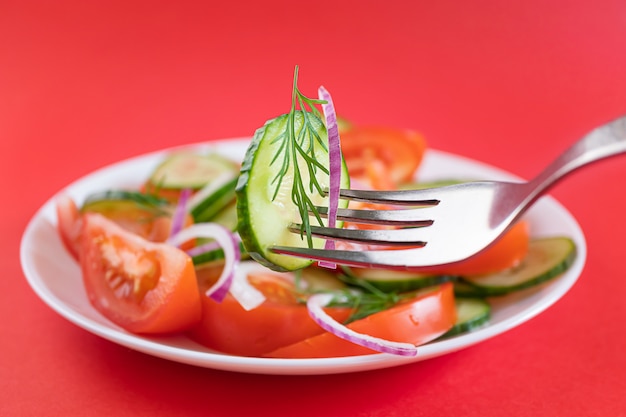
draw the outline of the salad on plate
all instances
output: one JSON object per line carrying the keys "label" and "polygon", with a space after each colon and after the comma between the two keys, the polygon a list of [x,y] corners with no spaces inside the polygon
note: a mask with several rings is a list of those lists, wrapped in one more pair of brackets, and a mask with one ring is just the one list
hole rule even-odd
{"label": "salad on plate", "polygon": [[80,202],[65,195],[56,199],[57,230],[63,244],[79,266],[88,302],[107,319],[134,335],[183,334],[214,351],[241,356],[267,358],[331,358],[386,353],[402,356],[416,356],[419,346],[464,334],[488,325],[495,299],[554,280],[568,270],[577,258],[577,246],[571,237],[560,235],[533,237],[528,221],[521,220],[490,248],[465,262],[437,271],[403,271],[318,264],[306,259],[273,253],[273,246],[302,246],[362,250],[373,249],[354,242],[324,240],[311,235],[312,225],[352,228],[384,226],[343,223],[336,218],[338,207],[369,209],[381,207],[338,199],[339,188],[400,189],[435,186],[439,184],[420,180],[419,172],[428,144],[416,130],[357,125],[337,117],[330,93],[320,86],[318,98],[308,98],[298,89],[296,68],[290,112],[267,121],[254,135],[242,160],[235,160],[217,152],[179,149],[168,153],[152,170],[140,188],[96,189]]}

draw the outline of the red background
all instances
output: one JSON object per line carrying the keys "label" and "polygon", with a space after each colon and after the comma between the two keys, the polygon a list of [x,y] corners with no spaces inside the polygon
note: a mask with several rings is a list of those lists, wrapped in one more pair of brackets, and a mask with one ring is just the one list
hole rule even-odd
{"label": "red background", "polygon": [[552,192],[578,219],[589,241],[588,261],[580,281],[561,301],[533,320],[498,337],[459,352],[408,366],[348,375],[287,377],[239,374],[196,368],[151,357],[105,341],[70,324],[42,303],[29,288],[19,267],[19,240],[28,221],[40,205],[69,182],[117,160],[174,145],[250,134],[267,119],[288,110],[293,67],[301,65],[300,88],[312,96],[321,83],[331,91],[339,113],[358,123],[408,127],[423,131],[431,147],[472,157],[529,178],[565,147],[595,125],[626,113],[626,3],[620,0],[530,1],[297,1],[167,2],[145,1],[79,2],[0,1],[0,186],[4,193],[0,246],[0,416],[52,415],[190,415],[511,416],[626,416],[626,273],[624,233],[626,159],[618,157],[576,174]]}

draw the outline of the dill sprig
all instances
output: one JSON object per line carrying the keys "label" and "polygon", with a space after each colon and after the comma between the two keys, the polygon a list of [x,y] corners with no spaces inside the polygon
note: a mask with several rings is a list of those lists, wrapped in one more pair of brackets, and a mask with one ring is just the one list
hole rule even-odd
{"label": "dill sprig", "polygon": [[[316,128],[315,121],[324,118],[315,106],[326,103],[324,100],[314,99],[305,96],[299,89],[297,85],[298,75],[297,65],[294,72],[291,109],[287,117],[285,131],[274,139],[275,142],[280,141],[277,153],[272,159],[271,164],[282,161],[281,167],[272,181],[274,188],[273,200],[278,195],[282,182],[291,170],[293,177],[291,192],[291,200],[297,206],[301,220],[300,229],[301,235],[306,236],[308,246],[313,247],[310,216],[313,215],[319,224],[323,225],[322,219],[316,206],[311,199],[311,194],[316,192],[320,195],[324,195],[324,191],[317,178],[320,171],[329,176],[329,169],[316,159],[315,150],[317,145],[328,151],[327,143],[320,136]],[[303,172],[307,173],[309,178],[307,185]]]}
{"label": "dill sprig", "polygon": [[355,310],[347,320],[346,323],[349,323],[390,308],[397,304],[401,300],[397,293],[363,293],[361,294],[355,294],[348,297],[349,302],[347,304],[355,308]]}
{"label": "dill sprig", "polygon": [[351,277],[345,274],[340,274],[336,277],[348,285],[342,289],[330,289],[316,286],[310,287],[303,275],[303,270],[299,270],[294,273],[297,300],[301,303],[305,304],[309,296],[316,293],[324,292],[332,294],[333,298],[329,304],[332,307],[346,307],[354,310],[344,323],[345,324],[361,319],[373,314],[389,309],[404,299],[412,297],[413,293],[409,292],[404,294],[393,291],[388,292],[381,290],[367,281]]}
{"label": "dill sprig", "polygon": [[339,278],[353,288],[342,292],[341,296],[330,305],[339,305],[351,307],[355,309],[346,322],[347,323],[366,317],[370,315],[390,308],[398,303],[408,295],[403,295],[396,292],[386,292],[379,289],[375,286],[363,280],[353,278],[342,273]]}

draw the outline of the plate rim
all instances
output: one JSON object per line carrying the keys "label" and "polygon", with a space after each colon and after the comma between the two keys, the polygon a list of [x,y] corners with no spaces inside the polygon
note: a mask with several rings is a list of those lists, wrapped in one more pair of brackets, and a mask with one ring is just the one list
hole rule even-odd
{"label": "plate rim", "polygon": [[[236,356],[211,351],[182,336],[149,337],[129,333],[111,323],[104,325],[86,316],[59,298],[31,266],[29,256],[32,237],[45,220],[44,212],[50,211],[59,195],[77,193],[76,189],[102,175],[122,167],[182,149],[216,149],[233,147],[246,148],[251,138],[246,136],[227,139],[214,140],[171,147],[134,156],[100,167],[73,181],[62,188],[40,206],[28,222],[20,241],[20,263],[28,284],[38,297],[55,312],[78,327],[112,342],[146,354],[190,365],[226,371],[261,374],[298,375],[312,375],[344,373],[384,368],[422,361],[464,349],[497,336],[526,322],[543,312],[563,297],[579,279],[587,259],[587,247],[584,233],[573,215],[560,203],[549,195],[542,197],[543,204],[564,215],[561,220],[568,223],[577,246],[578,256],[571,268],[556,281],[549,281],[546,286],[551,288],[550,297],[532,305],[532,309],[527,309],[502,322],[496,323],[456,337],[420,346],[416,357],[408,358],[383,353],[351,357],[299,359],[285,359]],[[429,171],[427,165],[432,158],[439,158],[461,161],[480,170],[488,171],[501,179],[520,180],[517,176],[492,165],[460,155],[435,149],[428,149],[424,159],[425,170]],[[192,344],[195,350],[163,344],[163,339],[174,340],[179,338]]]}

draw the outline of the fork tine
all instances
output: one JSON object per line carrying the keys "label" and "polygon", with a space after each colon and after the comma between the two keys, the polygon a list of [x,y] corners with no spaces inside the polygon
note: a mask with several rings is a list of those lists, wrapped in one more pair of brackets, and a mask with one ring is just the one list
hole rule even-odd
{"label": "fork tine", "polygon": [[421,206],[433,206],[439,204],[439,198],[437,198],[437,189],[405,190],[384,191],[378,190],[362,190],[342,189],[339,196],[343,199],[365,202],[385,204]]}
{"label": "fork tine", "polygon": [[428,262],[428,256],[420,262],[420,252],[425,251],[425,248],[416,248],[400,250],[361,251],[314,249],[298,247],[285,247],[277,246],[270,249],[275,253],[306,258],[318,261],[325,261],[342,265],[374,268],[381,267],[401,270],[422,268],[427,269],[432,267],[432,264]]}
{"label": "fork tine", "polygon": [[[339,220],[348,221],[356,223],[360,223],[382,225],[397,225],[415,227],[425,227],[433,224],[433,220],[427,219],[419,219],[419,215],[424,213],[423,208],[418,209],[390,210],[371,210],[337,209],[337,217]],[[316,207],[321,217],[328,217],[328,207]]]}
{"label": "fork tine", "polygon": [[[416,239],[416,228],[392,229],[393,230],[379,229],[342,229],[314,226],[310,226],[312,236],[362,243],[389,246],[403,246],[420,247],[426,244],[423,240]],[[291,224],[290,231],[298,234],[302,233],[300,224]]]}

